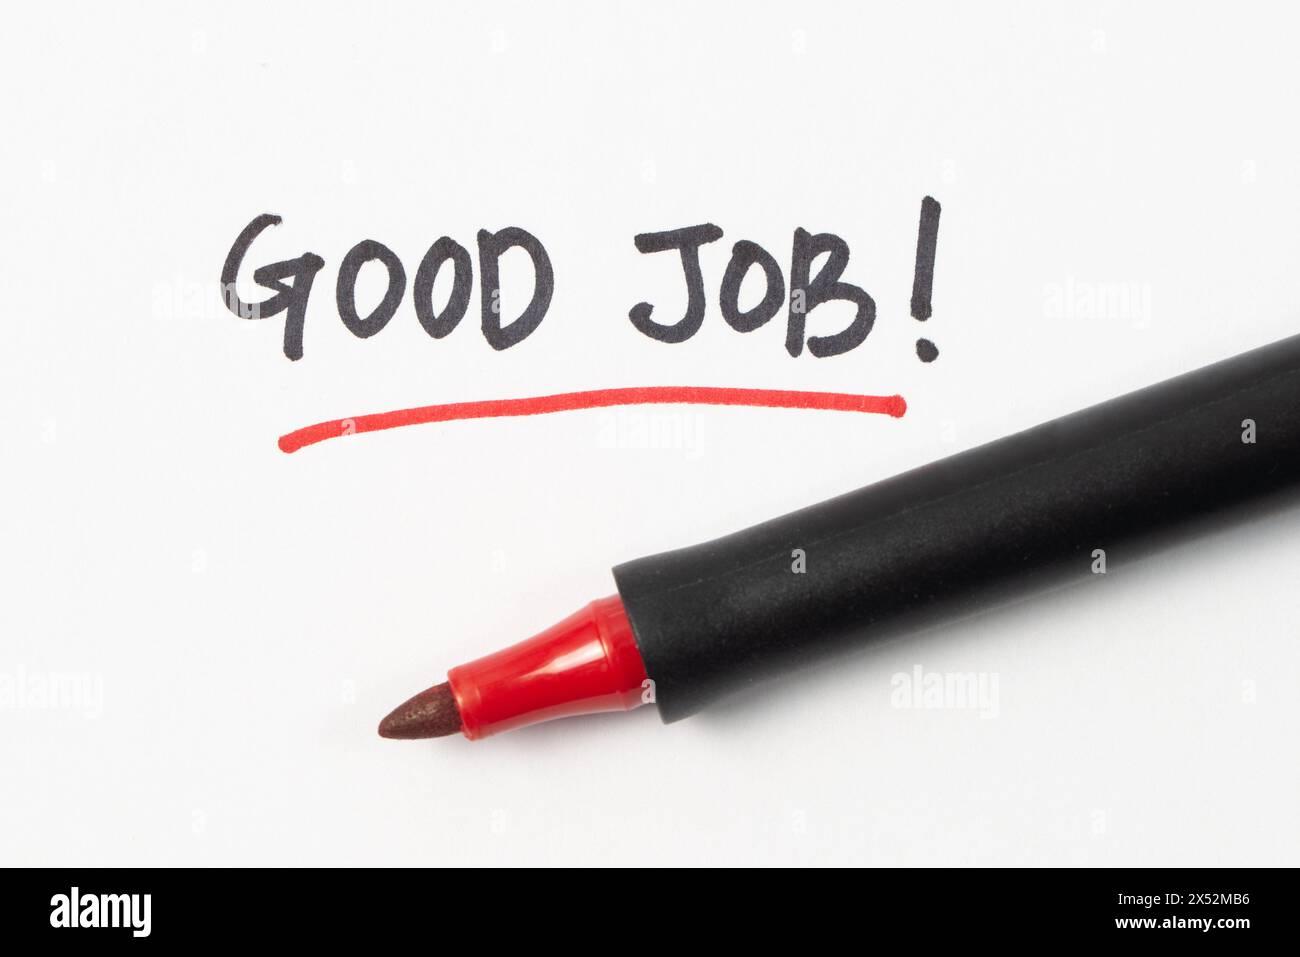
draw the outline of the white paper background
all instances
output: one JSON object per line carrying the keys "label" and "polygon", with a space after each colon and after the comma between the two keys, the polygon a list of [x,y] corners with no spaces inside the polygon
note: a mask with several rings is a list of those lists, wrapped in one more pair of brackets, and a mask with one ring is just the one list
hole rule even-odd
{"label": "white paper background", "polygon": [[[25,5],[8,13],[4,57],[0,302],[4,302],[0,669],[11,692],[0,718],[0,862],[18,864],[453,863],[1296,864],[1298,849],[1296,561],[1300,514],[1290,512],[1111,574],[1103,587],[1049,597],[792,678],[784,687],[665,728],[651,711],[550,724],[488,741],[386,742],[373,729],[386,710],[454,665],[531,634],[612,587],[611,564],[720,534],[1298,331],[1300,128],[1295,121],[1295,14],[1276,4],[746,4],[728,13],[699,4],[243,5],[185,12],[170,5]],[[362,342],[343,329],[332,300],[338,263],[359,239],[384,241],[413,273],[426,246],[445,233],[472,249],[476,229],[520,225],[541,237],[556,266],[556,293],[546,321],[524,344],[496,354],[477,331],[477,289],[464,325],[442,342],[425,336],[407,299],[385,332]],[[725,385],[905,394],[907,418],[739,409],[667,408],[415,427],[280,453],[278,435],[317,420],[430,403],[642,384]],[[794,227],[841,234],[853,250],[846,278],[872,292],[880,318],[864,346],[836,359],[788,358],[781,319],[742,337],[723,323],[715,299],[732,242],[760,241],[788,271]],[[325,257],[308,314],[302,362],[281,355],[282,318],[242,323],[220,307],[216,280],[235,234],[263,211],[285,218],[255,244],[243,272],[309,250]],[[674,255],[639,256],[632,235],[712,220],[727,233],[702,253],[710,306],[701,332],[684,345],[655,344],[630,327],[627,308],[645,298],[673,319],[685,303]],[[891,677],[914,669],[998,676],[997,716],[891,707]],[[932,321],[908,318],[917,211],[927,192],[943,203]],[[42,707],[23,690],[59,675],[86,676],[94,692],[75,707]],[[1062,294],[1138,291],[1135,310],[1059,306]],[[810,317],[810,333],[837,331],[849,311],[830,305]],[[529,286],[506,266],[505,295],[519,303]],[[942,350],[930,366],[912,352],[923,333]],[[637,447],[650,426],[675,437],[664,447]]]}

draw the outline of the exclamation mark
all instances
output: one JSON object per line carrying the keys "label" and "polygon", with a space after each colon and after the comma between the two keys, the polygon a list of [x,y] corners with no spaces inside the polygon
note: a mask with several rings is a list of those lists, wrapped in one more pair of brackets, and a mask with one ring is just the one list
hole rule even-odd
{"label": "exclamation mark", "polygon": [[[914,319],[924,322],[933,314],[931,301],[938,228],[941,208],[939,203],[929,195],[922,199],[918,229],[913,288],[911,302],[911,314]],[[919,338],[916,343],[916,351],[920,361],[928,363],[937,358],[939,351],[933,342],[925,338]]]}

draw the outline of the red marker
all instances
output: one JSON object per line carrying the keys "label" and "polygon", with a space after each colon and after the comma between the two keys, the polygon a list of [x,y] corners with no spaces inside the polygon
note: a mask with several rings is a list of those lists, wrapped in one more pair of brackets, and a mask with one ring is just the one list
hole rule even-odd
{"label": "red marker", "polygon": [[572,715],[630,709],[654,698],[628,619],[617,596],[594,602],[540,634],[504,650],[450,670],[447,682],[424,691],[393,711],[379,726],[380,735],[391,738],[416,738],[444,736],[459,731],[471,740],[536,722]]}
{"label": "red marker", "polygon": [[[379,732],[386,737],[419,738],[462,732],[471,739],[560,716],[631,708],[652,697],[666,723],[685,717],[728,693],[770,681],[816,659],[914,628],[953,620],[1033,591],[1075,582],[1095,586],[1167,541],[1170,535],[1300,484],[1300,340],[1298,336],[1111,401],[712,542],[630,562],[613,569],[619,596],[603,599],[522,644],[451,670],[446,681],[413,698],[384,719]],[[1097,575],[1098,554],[1105,557],[1107,575]]]}

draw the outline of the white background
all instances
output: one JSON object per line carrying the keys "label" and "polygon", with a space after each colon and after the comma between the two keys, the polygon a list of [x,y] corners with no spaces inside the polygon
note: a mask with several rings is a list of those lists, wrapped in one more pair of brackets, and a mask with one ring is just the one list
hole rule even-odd
{"label": "white background", "polygon": [[[22,5],[7,14],[0,156],[3,448],[0,572],[0,862],[13,864],[752,863],[1191,865],[1298,863],[1296,567],[1300,514],[1288,511],[1139,565],[1114,564],[1103,587],[1050,596],[796,676],[777,690],[662,727],[652,710],[543,725],[486,741],[385,742],[374,734],[379,717],[454,665],[526,636],[611,589],[613,563],[721,534],[1300,330],[1300,126],[1295,121],[1295,15],[1274,4],[745,4],[728,13],[699,4],[352,5],[247,3],[188,13],[172,6]],[[411,282],[425,248],[444,233],[472,249],[476,230],[510,225],[535,232],[555,262],[555,299],[541,328],[517,348],[494,353],[477,329],[478,288],[463,326],[441,342],[423,334],[408,297],[386,331],[358,341],[341,325],[332,299],[339,261],[357,240],[375,238],[399,253]],[[675,407],[425,426],[338,440],[285,456],[278,435],[322,419],[432,403],[631,385],[677,384],[903,393],[907,417]],[[841,358],[788,357],[782,317],[746,336],[724,325],[715,298],[732,242],[749,237],[773,252],[787,276],[795,227],[841,234],[853,249],[845,279],[868,288],[880,311],[868,341]],[[251,269],[310,250],[322,256],[299,363],[281,355],[282,318],[243,322],[222,309],[216,282],[233,237],[263,211],[285,218],[253,246],[240,283],[252,299]],[[626,311],[643,298],[672,320],[685,304],[675,255],[638,255],[633,234],[712,221],[727,234],[702,253],[709,305],[702,331],[684,345],[660,345],[632,329]],[[916,669],[997,677],[996,709],[896,708],[891,679]],[[908,316],[917,213],[927,192],[943,203],[932,319],[923,327]],[[506,303],[527,297],[530,279],[518,252],[504,260]],[[90,692],[54,707],[34,690],[69,674]],[[849,311],[829,305],[810,316],[810,333],[838,331]],[[923,366],[912,349],[919,334],[937,342],[940,358]],[[1130,308],[1089,306],[1094,294],[1131,293]],[[379,299],[378,269],[363,274],[362,304]]]}

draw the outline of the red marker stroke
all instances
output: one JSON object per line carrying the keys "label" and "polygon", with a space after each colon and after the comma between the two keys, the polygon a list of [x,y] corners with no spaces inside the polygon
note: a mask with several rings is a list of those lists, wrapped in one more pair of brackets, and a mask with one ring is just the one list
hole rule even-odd
{"label": "red marker stroke", "polygon": [[285,454],[336,437],[412,425],[468,419],[521,416],[616,406],[655,404],[692,404],[823,410],[883,414],[898,418],[906,414],[906,402],[901,395],[882,396],[839,393],[736,388],[680,386],[654,386],[595,390],[525,398],[446,403],[325,421],[295,430],[280,437],[278,445]]}

